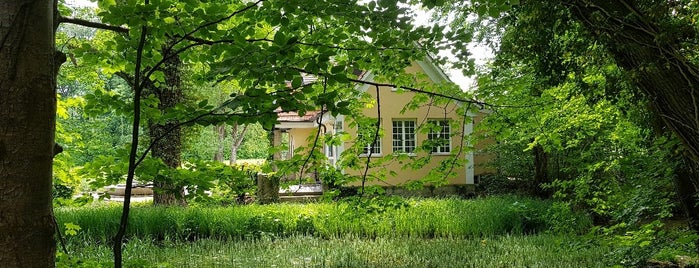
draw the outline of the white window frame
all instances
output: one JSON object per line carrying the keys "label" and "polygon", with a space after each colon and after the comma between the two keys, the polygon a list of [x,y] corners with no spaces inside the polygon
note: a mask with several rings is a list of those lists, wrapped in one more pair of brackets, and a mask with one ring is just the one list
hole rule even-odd
{"label": "white window frame", "polygon": [[[395,153],[399,153],[413,155],[416,148],[417,143],[416,126],[416,120],[412,119],[392,119],[392,151]],[[412,145],[408,144],[408,143],[412,142]]]}
{"label": "white window frame", "polygon": [[[359,156],[361,157],[365,157],[369,156],[369,152],[371,152],[371,157],[378,156],[382,156],[382,139],[381,135],[380,130],[383,124],[382,125],[379,121],[379,131],[378,135],[375,139],[375,143],[370,143],[364,146],[363,145],[362,151]],[[359,134],[359,129],[357,129],[357,134],[358,132],[357,139],[361,139],[360,135]],[[374,136],[374,133],[372,133],[372,136]]]}
{"label": "white window frame", "polygon": [[431,150],[431,154],[450,154],[452,150],[451,143],[452,143],[451,138],[451,131],[450,120],[446,119],[432,119],[434,120],[429,120],[431,124],[437,124],[437,126],[441,126],[440,132],[434,132],[430,129],[427,140],[443,139],[447,141],[447,145],[432,146]]}
{"label": "white window frame", "polygon": [[369,156],[369,152],[371,149],[371,156],[381,156],[382,154],[382,150],[381,145],[382,147],[381,137],[377,137],[376,142],[375,144],[369,144],[363,147],[362,150],[363,150],[360,156]]}

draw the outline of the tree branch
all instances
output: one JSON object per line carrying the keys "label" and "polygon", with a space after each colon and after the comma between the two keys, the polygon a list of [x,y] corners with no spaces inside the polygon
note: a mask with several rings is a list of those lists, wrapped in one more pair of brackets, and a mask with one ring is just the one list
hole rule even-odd
{"label": "tree branch", "polygon": [[117,26],[96,22],[86,20],[77,18],[69,17],[64,17],[62,16],[58,18],[58,23],[68,23],[87,27],[99,29],[108,30],[121,33],[129,34],[129,29],[124,27]]}
{"label": "tree branch", "polygon": [[[322,128],[324,128],[324,125],[322,123],[322,119],[324,115],[324,111],[325,111],[324,107],[321,107],[319,116],[317,120],[318,126],[316,135],[312,146],[307,157],[303,163],[301,167],[299,178],[299,184],[301,184],[303,177],[304,171],[308,162],[313,155],[314,157],[314,153],[317,147],[317,143],[318,143]],[[323,92],[324,94],[327,90],[327,78],[325,78],[323,84]]]}
{"label": "tree branch", "polygon": [[[132,142],[129,155],[129,165],[127,174],[123,205],[120,223],[117,233],[114,238],[113,253],[114,251],[114,264],[115,268],[122,268],[122,255],[123,239],[126,231],[130,209],[132,186],[135,175],[136,164],[135,160],[138,148],[141,113],[141,94],[143,88],[139,80],[141,77],[143,52],[146,41],[147,32],[148,28],[145,25],[141,27],[141,33],[136,53],[136,60],[134,74],[134,112],[132,130]],[[150,0],[145,0],[147,6]]]}
{"label": "tree branch", "polygon": [[[418,93],[421,93],[429,95],[465,103],[469,103],[474,104],[480,107],[489,106],[494,107],[497,105],[491,105],[484,102],[471,99],[462,98],[458,97],[435,92],[431,92],[426,90],[412,87],[404,86],[399,86],[394,84],[373,82],[350,78],[348,78],[349,81],[362,84],[365,84],[377,87],[383,87],[398,88]],[[307,71],[303,69],[295,67],[291,67],[292,69],[309,74],[312,74],[320,76],[327,77],[328,75],[320,72],[316,73]]]}
{"label": "tree branch", "polygon": [[[374,147],[374,146],[379,138],[381,122],[381,114],[380,95],[379,86],[375,86],[376,91],[377,107],[377,120],[374,127],[376,127],[372,142],[370,143],[365,168],[362,177],[361,192],[360,196],[363,196],[365,192],[365,184],[367,180],[367,177],[370,166],[371,159]],[[381,146],[384,144],[382,142]]]}

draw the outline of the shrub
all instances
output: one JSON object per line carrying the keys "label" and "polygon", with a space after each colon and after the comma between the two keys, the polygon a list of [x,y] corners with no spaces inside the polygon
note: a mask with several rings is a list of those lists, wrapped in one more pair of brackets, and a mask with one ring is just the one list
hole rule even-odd
{"label": "shrub", "polygon": [[494,195],[517,194],[527,194],[531,183],[525,180],[520,179],[516,178],[509,178],[505,176],[493,174],[488,174],[481,177],[476,189],[477,193],[481,195],[489,196]]}

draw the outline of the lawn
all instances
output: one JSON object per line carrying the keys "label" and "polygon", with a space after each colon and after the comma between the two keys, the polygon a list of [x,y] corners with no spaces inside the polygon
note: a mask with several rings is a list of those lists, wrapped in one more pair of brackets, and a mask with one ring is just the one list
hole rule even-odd
{"label": "lawn", "polygon": [[[352,237],[325,239],[309,236],[298,236],[279,239],[268,237],[253,240],[233,241],[206,239],[189,242],[176,242],[156,243],[144,240],[132,240],[126,245],[125,267],[384,267],[606,267],[604,255],[609,251],[604,248],[581,243],[574,238],[544,234],[537,235],[504,235],[478,239],[437,238],[433,239],[403,238],[378,238],[372,239]],[[111,249],[105,245],[88,244],[75,250],[73,256],[96,264],[100,263],[107,267],[111,266]]]}
{"label": "lawn", "polygon": [[[584,215],[574,213],[566,206],[536,199],[503,196],[469,200],[457,199],[414,199],[386,198],[327,203],[256,205],[228,207],[180,207],[166,208],[140,205],[134,208],[130,219],[125,250],[125,263],[127,267],[572,267],[592,267],[605,266],[605,256],[610,250],[578,236],[591,228],[590,220]],[[64,254],[59,255],[59,265],[78,266],[78,260],[87,267],[111,266],[111,239],[118,223],[119,206],[98,205],[78,208],[60,208],[55,211],[60,227],[79,225],[75,233],[67,232],[66,239],[70,259]]]}

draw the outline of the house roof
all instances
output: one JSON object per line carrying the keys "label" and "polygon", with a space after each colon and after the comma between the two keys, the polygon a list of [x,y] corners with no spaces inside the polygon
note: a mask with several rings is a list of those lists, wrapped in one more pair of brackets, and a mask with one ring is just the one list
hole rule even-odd
{"label": "house roof", "polygon": [[303,116],[299,115],[297,111],[284,111],[278,110],[277,112],[278,118],[278,122],[315,122],[322,112],[320,110],[312,111],[307,111]]}

